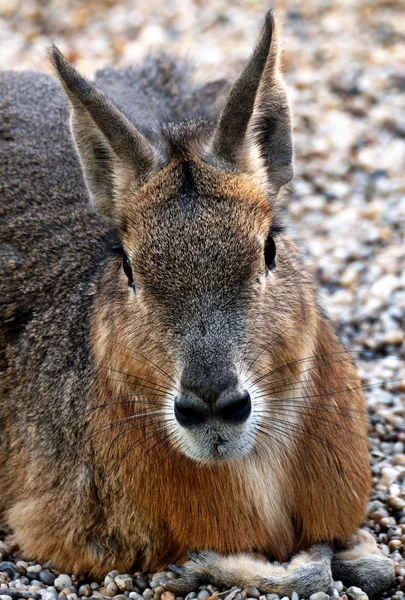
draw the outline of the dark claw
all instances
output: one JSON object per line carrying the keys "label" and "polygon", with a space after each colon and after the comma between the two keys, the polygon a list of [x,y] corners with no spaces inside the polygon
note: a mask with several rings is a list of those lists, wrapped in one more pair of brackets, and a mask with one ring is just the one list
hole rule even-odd
{"label": "dark claw", "polygon": [[184,575],[184,567],[172,564],[169,564],[168,566],[169,570],[176,574],[176,575],[180,576]]}
{"label": "dark claw", "polygon": [[197,562],[199,558],[199,553],[195,551],[190,550],[189,549],[187,553],[189,557],[189,558],[195,562]]}

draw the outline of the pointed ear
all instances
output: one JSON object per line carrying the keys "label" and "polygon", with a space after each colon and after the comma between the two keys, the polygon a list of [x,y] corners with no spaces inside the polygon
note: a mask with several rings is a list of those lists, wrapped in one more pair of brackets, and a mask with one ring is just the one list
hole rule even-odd
{"label": "pointed ear", "polygon": [[139,185],[158,169],[159,163],[158,155],[146,139],[103,93],[92,83],[80,75],[56,47],[52,46],[49,52],[50,59],[56,74],[70,102],[72,110],[71,125],[74,140],[78,150],[86,182],[93,202],[102,214],[110,218],[117,217],[117,208],[115,204],[116,194],[120,186],[120,181],[129,176]]}
{"label": "pointed ear", "polygon": [[248,161],[246,154],[254,153],[256,146],[262,158],[269,181],[277,190],[293,177],[293,155],[290,107],[279,69],[279,54],[276,29],[272,11],[267,14],[261,35],[252,55],[243,71],[232,87],[214,135],[211,150],[211,159],[220,167],[235,171]]}

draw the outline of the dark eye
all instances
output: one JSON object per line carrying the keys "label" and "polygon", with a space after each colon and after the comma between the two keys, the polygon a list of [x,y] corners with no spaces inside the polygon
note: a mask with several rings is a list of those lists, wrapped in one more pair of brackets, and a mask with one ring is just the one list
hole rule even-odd
{"label": "dark eye", "polygon": [[276,255],[276,246],[273,236],[269,235],[266,240],[264,252],[266,265],[269,270],[273,270],[276,265],[275,261]]}
{"label": "dark eye", "polygon": [[133,277],[132,270],[129,259],[126,255],[124,255],[123,260],[123,268],[124,272],[128,279],[128,285],[133,288],[134,288],[134,282]]}

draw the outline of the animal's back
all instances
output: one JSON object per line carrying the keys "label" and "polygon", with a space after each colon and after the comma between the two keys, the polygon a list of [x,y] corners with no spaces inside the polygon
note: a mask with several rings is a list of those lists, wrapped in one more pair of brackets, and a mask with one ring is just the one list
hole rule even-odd
{"label": "animal's back", "polygon": [[[57,282],[68,275],[73,276],[85,261],[86,251],[90,259],[91,245],[106,232],[106,226],[89,205],[79,162],[72,144],[69,129],[68,106],[57,83],[51,77],[37,73],[7,73],[0,74],[2,94],[0,109],[1,119],[0,166],[3,189],[1,205],[2,222],[1,233],[2,287],[0,305],[0,316],[8,323],[17,319],[20,324],[32,310],[41,311],[57,294]],[[69,272],[74,263],[75,272]]]}

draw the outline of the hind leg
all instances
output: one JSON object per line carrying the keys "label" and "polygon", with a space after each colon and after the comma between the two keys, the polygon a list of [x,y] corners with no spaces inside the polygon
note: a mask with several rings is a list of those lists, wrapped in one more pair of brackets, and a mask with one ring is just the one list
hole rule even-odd
{"label": "hind leg", "polygon": [[343,550],[335,552],[332,562],[332,571],[334,580],[340,580],[347,586],[358,586],[370,596],[375,596],[385,591],[395,584],[395,573],[393,561],[381,553],[373,536],[365,530],[358,530],[351,540],[345,546]]}
{"label": "hind leg", "polygon": [[292,558],[287,567],[273,565],[265,560],[261,560],[253,555],[243,554],[224,556],[213,552],[189,553],[191,559],[182,567],[171,567],[181,577],[166,583],[167,589],[176,593],[183,593],[196,589],[201,583],[214,583],[220,587],[229,588],[236,585],[242,587],[254,585],[263,593],[276,593],[282,596],[291,595],[294,590],[302,597],[309,597],[313,592],[322,591],[331,594],[333,587],[331,568],[332,551],[327,545],[319,544],[306,551],[301,552]]}

